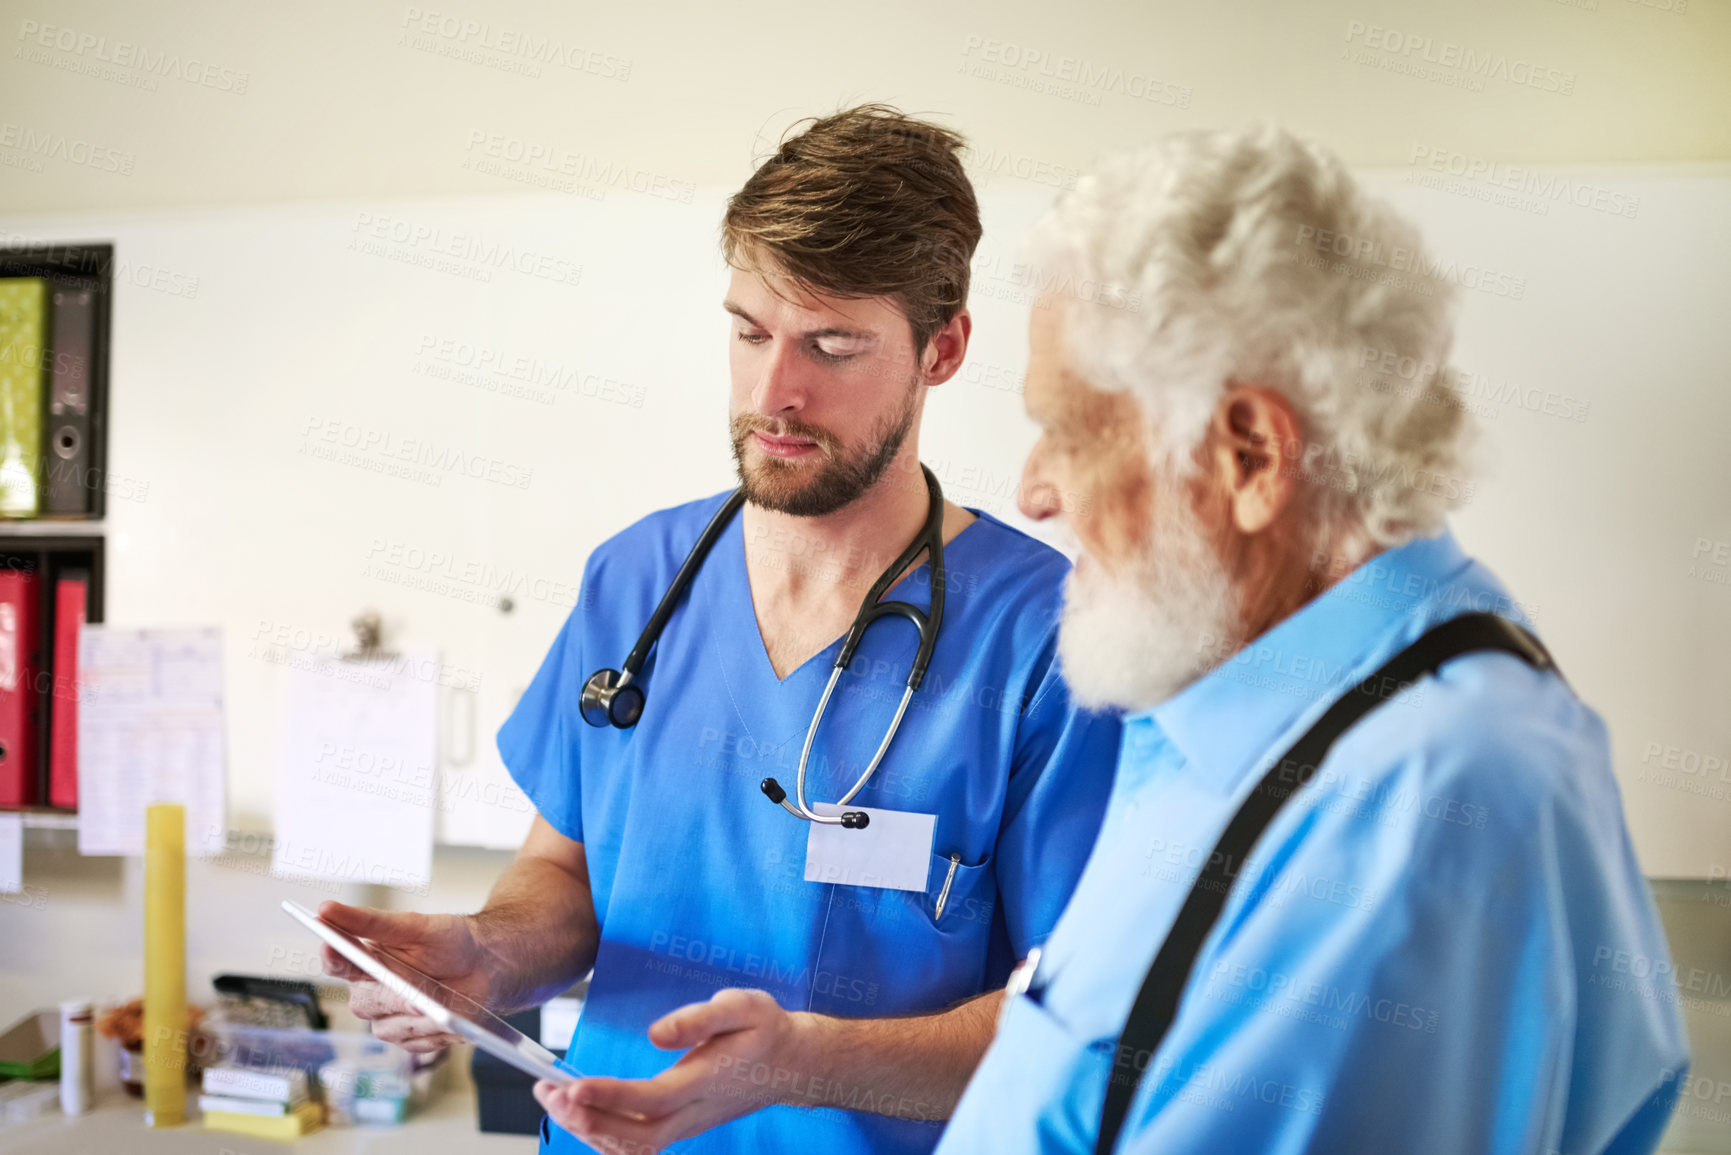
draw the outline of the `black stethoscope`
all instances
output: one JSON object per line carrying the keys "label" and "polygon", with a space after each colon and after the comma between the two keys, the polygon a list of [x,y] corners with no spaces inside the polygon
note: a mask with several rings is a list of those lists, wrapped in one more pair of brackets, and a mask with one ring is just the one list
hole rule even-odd
{"label": "black stethoscope", "polygon": [[[898,615],[913,623],[919,634],[919,643],[895,717],[866,770],[836,805],[844,806],[863,789],[880,764],[931,661],[944,607],[943,499],[940,484],[929,469],[921,465],[929,495],[928,513],[922,530],[880,576],[868,592],[846,636],[807,733],[798,765],[794,803],[773,776],[759,784],[764,794],[796,817],[855,829],[867,827],[870,816],[862,811],[848,811],[834,817],[817,814],[806,804],[805,783],[808,760],[820,724],[841,675],[851,661],[868,627],[884,615]],[[676,574],[624,663],[623,671],[606,668],[595,672],[585,683],[579,699],[580,714],[589,725],[632,728],[642,715],[646,695],[639,681],[644,664],[678,601],[745,497],[743,487],[735,491],[714,514]],[[929,553],[931,595],[930,610],[923,611],[904,601],[881,601],[884,594],[898,581],[923,551]]]}

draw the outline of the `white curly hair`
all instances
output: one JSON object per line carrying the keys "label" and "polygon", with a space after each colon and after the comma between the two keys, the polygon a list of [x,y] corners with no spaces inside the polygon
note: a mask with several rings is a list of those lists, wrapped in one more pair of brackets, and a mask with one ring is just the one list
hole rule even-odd
{"label": "white curly hair", "polygon": [[1064,355],[1070,367],[1096,388],[1132,392],[1150,423],[1156,466],[1183,475],[1229,382],[1277,388],[1295,406],[1304,433],[1299,475],[1314,481],[1323,527],[1343,531],[1348,521],[1383,548],[1434,532],[1472,486],[1461,483],[1469,424],[1445,379],[1455,293],[1424,252],[1416,228],[1359,187],[1335,156],[1270,124],[1243,130],[1174,133],[1143,150],[1111,157],[1064,194],[1034,232],[1032,259],[1063,312]]}

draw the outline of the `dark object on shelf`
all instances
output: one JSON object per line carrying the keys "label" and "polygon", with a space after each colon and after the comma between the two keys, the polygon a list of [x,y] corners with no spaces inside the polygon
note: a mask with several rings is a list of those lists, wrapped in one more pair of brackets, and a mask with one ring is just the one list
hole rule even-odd
{"label": "dark object on shelf", "polygon": [[92,371],[96,323],[96,292],[89,288],[56,288],[52,294],[52,366],[43,426],[45,432],[43,457],[47,481],[43,507],[46,513],[87,515],[92,507],[89,428]]}
{"label": "dark object on shelf", "polygon": [[319,1030],[328,1030],[328,1021],[319,1003],[316,987],[310,982],[269,977],[234,974],[222,974],[215,977],[212,984],[218,993],[239,1003],[226,1008],[225,1017],[231,1021],[243,1009],[261,1001],[265,1006],[257,1008],[253,1025],[280,1027],[287,1026],[304,1026]]}
{"label": "dark object on shelf", "polygon": [[[536,1080],[533,1076],[478,1048],[471,1057],[471,1073],[476,1089],[480,1132],[537,1135],[545,1111],[533,1097],[532,1088]],[[541,1008],[537,1007],[503,1017],[507,1023],[532,1038],[540,1037]]]}

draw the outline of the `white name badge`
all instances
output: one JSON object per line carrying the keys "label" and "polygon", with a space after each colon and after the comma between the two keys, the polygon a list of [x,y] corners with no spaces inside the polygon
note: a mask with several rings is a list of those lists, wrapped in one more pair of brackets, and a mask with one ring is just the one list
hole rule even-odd
{"label": "white name badge", "polygon": [[936,815],[817,803],[811,809],[822,816],[838,816],[845,810],[858,810],[870,815],[870,822],[864,829],[851,829],[828,823],[810,823],[804,879],[808,881],[915,891],[926,890],[935,828]]}

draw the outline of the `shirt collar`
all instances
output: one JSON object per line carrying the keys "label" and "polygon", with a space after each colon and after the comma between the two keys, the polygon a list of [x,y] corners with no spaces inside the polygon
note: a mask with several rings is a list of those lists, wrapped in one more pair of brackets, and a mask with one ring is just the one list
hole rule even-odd
{"label": "shirt collar", "polygon": [[1462,609],[1507,607],[1510,603],[1489,573],[1470,561],[1446,528],[1435,537],[1418,539],[1374,556],[1214,669],[1161,704],[1125,717],[1125,752],[1144,747],[1152,729],[1162,733],[1184,758],[1187,776],[1224,793],[1233,794],[1251,771],[1278,753],[1274,748],[1283,736],[1319,716],[1337,697],[1431,625]]}

